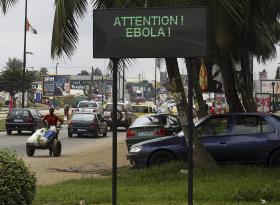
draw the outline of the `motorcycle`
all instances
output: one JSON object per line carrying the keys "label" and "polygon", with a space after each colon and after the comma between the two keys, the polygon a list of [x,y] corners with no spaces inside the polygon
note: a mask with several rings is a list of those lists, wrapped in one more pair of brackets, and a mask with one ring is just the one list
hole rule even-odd
{"label": "motorcycle", "polygon": [[36,148],[37,149],[44,149],[42,150],[48,149],[49,151],[49,155],[52,156],[59,157],[61,154],[62,145],[60,140],[58,138],[59,132],[61,128],[61,126],[50,126],[50,128],[43,128],[39,129],[32,135],[27,139],[26,146],[26,152],[27,156],[31,157],[34,156]]}

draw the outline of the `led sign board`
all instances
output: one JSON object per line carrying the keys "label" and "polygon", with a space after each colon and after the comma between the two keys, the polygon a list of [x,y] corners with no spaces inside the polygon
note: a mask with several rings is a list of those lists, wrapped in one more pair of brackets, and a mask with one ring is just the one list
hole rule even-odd
{"label": "led sign board", "polygon": [[115,9],[94,10],[93,15],[93,57],[98,58],[130,58],[178,57],[200,57],[207,56],[207,9],[204,7],[188,7],[186,8],[165,8]]}

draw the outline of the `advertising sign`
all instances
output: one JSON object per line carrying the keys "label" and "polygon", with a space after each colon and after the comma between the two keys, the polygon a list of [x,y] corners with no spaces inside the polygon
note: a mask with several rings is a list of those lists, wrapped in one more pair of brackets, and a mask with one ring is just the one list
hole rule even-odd
{"label": "advertising sign", "polygon": [[274,93],[275,95],[279,95],[280,93],[280,80],[276,80],[272,79],[274,80],[261,80],[260,83],[260,92],[263,93],[268,93],[272,94],[273,92],[273,88],[272,84],[274,81]]}
{"label": "advertising sign", "polygon": [[46,97],[60,97],[64,96],[69,95],[70,91],[70,76],[64,75],[50,75],[46,76],[43,76],[43,96]]}
{"label": "advertising sign", "polygon": [[207,56],[207,11],[206,7],[188,7],[186,8],[156,8],[118,9],[94,10],[93,15],[93,57],[98,58],[126,58],[131,57],[135,58],[154,57],[200,57]]}
{"label": "advertising sign", "polygon": [[91,81],[79,80],[71,80],[71,86],[70,84],[71,89],[76,90],[85,90],[88,84],[89,86],[90,82]]}
{"label": "advertising sign", "polygon": [[257,111],[258,112],[270,112],[271,110],[271,95],[268,93],[257,93],[256,95]]}

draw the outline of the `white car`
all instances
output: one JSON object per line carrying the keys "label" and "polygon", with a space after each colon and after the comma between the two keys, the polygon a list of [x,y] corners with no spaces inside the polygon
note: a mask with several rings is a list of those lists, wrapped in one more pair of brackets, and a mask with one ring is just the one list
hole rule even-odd
{"label": "white car", "polygon": [[74,108],[72,111],[72,113],[82,112],[87,113],[93,113],[91,112],[101,113],[103,112],[102,103],[94,101],[80,101],[77,106],[77,108]]}

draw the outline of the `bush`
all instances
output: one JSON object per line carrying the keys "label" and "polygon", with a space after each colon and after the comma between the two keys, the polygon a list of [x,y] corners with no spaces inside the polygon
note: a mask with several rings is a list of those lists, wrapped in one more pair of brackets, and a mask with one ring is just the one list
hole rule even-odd
{"label": "bush", "polygon": [[0,205],[27,205],[32,204],[32,201],[35,195],[36,187],[36,179],[34,174],[30,172],[29,168],[25,164],[23,160],[18,157],[15,153],[10,152],[7,150],[0,150]]}

